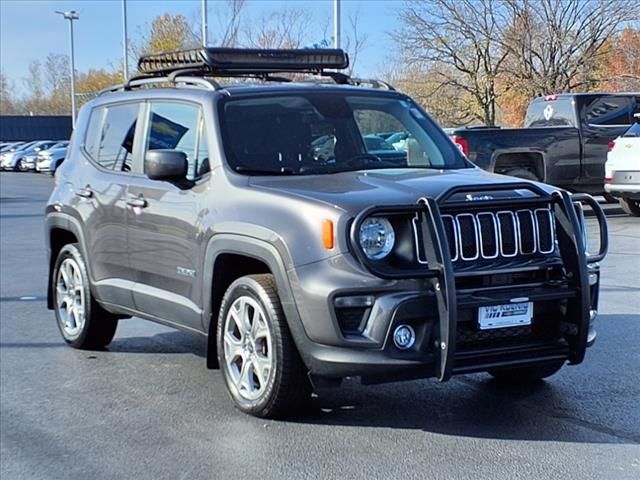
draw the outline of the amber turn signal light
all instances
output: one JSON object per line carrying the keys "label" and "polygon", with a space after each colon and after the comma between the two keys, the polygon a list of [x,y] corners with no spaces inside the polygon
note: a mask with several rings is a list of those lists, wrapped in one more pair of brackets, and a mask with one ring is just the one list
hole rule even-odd
{"label": "amber turn signal light", "polygon": [[322,224],[322,236],[323,244],[326,249],[330,250],[334,248],[334,237],[333,220],[325,219]]}

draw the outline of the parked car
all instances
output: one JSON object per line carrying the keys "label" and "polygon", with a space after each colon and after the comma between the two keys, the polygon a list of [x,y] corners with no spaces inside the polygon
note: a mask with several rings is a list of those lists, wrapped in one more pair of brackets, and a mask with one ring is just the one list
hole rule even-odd
{"label": "parked car", "polygon": [[7,170],[22,171],[28,171],[27,158],[34,163],[33,159],[39,151],[50,147],[57,142],[47,140],[45,141],[36,141],[26,148],[16,150],[11,156],[6,158],[3,163],[3,169]]}
{"label": "parked car", "polygon": [[67,152],[67,146],[56,148],[53,147],[38,154],[35,170],[40,173],[46,172],[53,175],[57,169],[64,160]]}
{"label": "parked car", "polygon": [[39,155],[43,154],[49,150],[54,149],[60,148],[64,148],[68,145],[69,141],[58,141],[49,146],[36,151],[25,156],[23,160],[23,169],[26,171],[32,171],[36,170],[36,165],[38,161]]}
{"label": "parked car", "polygon": [[494,172],[544,182],[571,190],[596,194],[604,194],[604,166],[609,142],[625,132],[632,123],[633,114],[640,112],[640,93],[587,93],[551,95],[537,98],[529,105],[524,123],[525,129],[501,129],[497,127],[475,127],[456,129],[453,138],[470,160],[483,169]]}
{"label": "parked car", "polygon": [[14,148],[9,149],[4,152],[0,155],[0,170],[13,170],[15,165],[14,157],[21,156],[21,153],[37,143],[36,141],[31,141],[33,142],[23,143]]}
{"label": "parked car", "polygon": [[[595,339],[600,266],[607,249],[606,219],[597,202],[587,194],[571,194],[555,187],[487,172],[473,165],[416,102],[382,82],[371,81],[371,89],[335,70],[348,68],[348,58],[342,50],[253,50],[208,48],[143,56],[138,64],[143,75],[96,97],[81,107],[67,157],[56,173],[56,183],[46,208],[45,229],[49,255],[48,307],[53,310],[64,341],[76,348],[103,348],[113,340],[119,320],[133,315],[206,337],[208,368],[219,366],[224,384],[239,410],[261,417],[287,416],[309,400],[314,386],[338,386],[344,377],[359,377],[366,383],[433,377],[443,382],[455,375],[485,371],[505,382],[531,382],[554,374],[566,364],[579,365]],[[402,161],[385,159],[366,146],[372,134],[400,127],[413,135]],[[335,81],[219,83],[223,77],[277,78],[282,71],[324,76]],[[590,205],[600,228],[600,246],[587,254],[584,223],[580,208],[583,203]],[[336,136],[332,159],[318,160],[311,141],[324,132]]]}
{"label": "parked car", "polygon": [[66,147],[68,145],[68,141],[58,141],[53,143],[48,146],[43,146],[39,149],[25,155],[23,159],[22,168],[23,171],[32,171],[36,170],[36,164],[38,160],[38,155],[49,150],[49,149],[62,148]]}
{"label": "parked car", "polygon": [[640,114],[635,115],[636,122],[622,135],[611,142],[605,169],[605,188],[606,192],[618,199],[623,210],[627,213],[634,216],[640,216]]}

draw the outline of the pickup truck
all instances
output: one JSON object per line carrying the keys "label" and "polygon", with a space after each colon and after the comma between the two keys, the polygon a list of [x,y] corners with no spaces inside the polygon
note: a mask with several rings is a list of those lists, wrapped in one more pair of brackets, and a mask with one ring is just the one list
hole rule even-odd
{"label": "pickup truck", "polygon": [[597,194],[604,193],[604,166],[612,141],[627,130],[633,122],[634,113],[640,112],[640,93],[573,93],[543,96],[534,99],[528,107],[523,128],[505,129],[498,127],[467,127],[454,130],[452,139],[468,158],[478,166],[489,171],[547,183],[575,191]]}

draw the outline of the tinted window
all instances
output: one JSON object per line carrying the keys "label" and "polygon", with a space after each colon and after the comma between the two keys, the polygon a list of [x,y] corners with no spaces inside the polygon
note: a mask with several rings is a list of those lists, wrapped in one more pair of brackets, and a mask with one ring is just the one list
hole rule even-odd
{"label": "tinted window", "polygon": [[612,97],[602,97],[585,106],[585,118],[587,123],[591,125],[602,126],[613,125],[629,125],[631,122],[632,111],[630,98],[610,96]]}
{"label": "tinted window", "polygon": [[[317,174],[377,168],[465,168],[467,164],[456,148],[443,132],[408,98],[400,96],[363,94],[347,95],[341,92],[314,93],[225,99],[220,104],[221,127],[226,158],[231,168],[241,173],[254,174]],[[413,142],[411,153],[396,149],[376,133],[385,131],[406,132]]]}
{"label": "tinted window", "polygon": [[575,111],[573,101],[569,98],[560,98],[555,100],[538,100],[531,103],[527,111],[525,119],[525,127],[541,127],[564,126],[576,126],[575,121]]}
{"label": "tinted window", "polygon": [[201,176],[209,170],[209,164],[204,135],[201,135],[202,127],[202,121],[199,107],[194,105],[175,103],[153,103],[150,112],[151,117],[150,126],[146,141],[146,150],[165,149],[172,149],[181,151],[186,154],[188,162],[188,178],[192,180]]}
{"label": "tinted window", "polygon": [[124,104],[98,108],[93,111],[90,119],[85,140],[85,148],[92,158],[101,166],[106,169],[127,172],[131,170],[133,143],[139,106],[138,104]]}

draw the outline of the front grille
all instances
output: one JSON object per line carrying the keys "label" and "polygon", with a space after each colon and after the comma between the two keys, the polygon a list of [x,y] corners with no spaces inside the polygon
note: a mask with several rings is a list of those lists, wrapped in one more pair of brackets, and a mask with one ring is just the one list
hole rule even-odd
{"label": "front grille", "polygon": [[469,213],[446,214],[442,216],[445,231],[447,235],[452,261],[473,261],[478,259],[487,260],[520,256],[544,255],[551,254],[555,248],[554,218],[550,208],[506,210]]}

